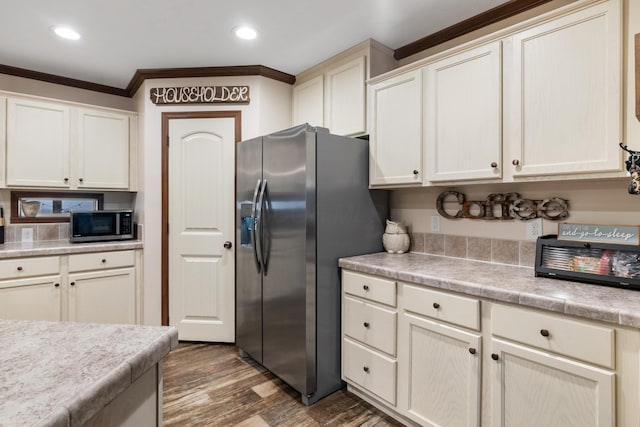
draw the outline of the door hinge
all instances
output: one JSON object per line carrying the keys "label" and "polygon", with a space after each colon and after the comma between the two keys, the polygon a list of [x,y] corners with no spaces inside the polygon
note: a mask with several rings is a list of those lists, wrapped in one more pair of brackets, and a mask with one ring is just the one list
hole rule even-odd
{"label": "door hinge", "polygon": [[166,143],[168,147],[169,145],[170,138],[169,135],[167,135],[166,139]]}
{"label": "door hinge", "polygon": [[169,231],[169,223],[167,223],[166,226],[166,232],[168,235]]}

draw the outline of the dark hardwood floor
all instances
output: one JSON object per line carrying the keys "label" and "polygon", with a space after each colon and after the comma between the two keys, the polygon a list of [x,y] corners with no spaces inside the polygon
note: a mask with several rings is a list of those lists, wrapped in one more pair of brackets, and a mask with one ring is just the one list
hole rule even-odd
{"label": "dark hardwood floor", "polygon": [[237,346],[224,344],[181,343],[164,360],[163,426],[239,426],[243,427],[308,426],[398,426],[402,425],[355,396],[343,389],[307,407],[300,403],[299,394],[272,374],[251,360],[239,357]]}

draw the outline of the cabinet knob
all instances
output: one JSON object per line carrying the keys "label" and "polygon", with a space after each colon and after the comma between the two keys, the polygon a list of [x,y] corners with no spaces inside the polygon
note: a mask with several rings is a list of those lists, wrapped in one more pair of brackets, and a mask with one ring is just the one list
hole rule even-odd
{"label": "cabinet knob", "polygon": [[103,264],[107,262],[107,260],[106,259],[102,259],[101,262],[102,264],[103,262]]}
{"label": "cabinet knob", "polygon": [[64,183],[68,183],[69,179],[70,178],[66,177],[62,180],[64,180]]}
{"label": "cabinet knob", "polygon": [[440,308],[440,304],[436,302],[433,303],[433,307],[434,309],[438,309]]}
{"label": "cabinet knob", "polygon": [[470,354],[475,355],[476,353],[476,349],[474,348],[469,348],[468,350]]}
{"label": "cabinet knob", "polygon": [[369,322],[364,322],[363,325],[365,328],[369,328],[370,325]]}
{"label": "cabinet knob", "polygon": [[518,159],[514,159],[512,162],[512,165],[517,166],[521,163],[519,161]]}
{"label": "cabinet knob", "polygon": [[365,366],[363,368],[364,372],[369,373],[369,367]]}
{"label": "cabinet knob", "polygon": [[54,285],[55,287],[59,287],[61,285],[59,283],[55,283]]}
{"label": "cabinet knob", "polygon": [[364,292],[365,291],[369,291],[369,286],[367,285],[363,285]]}
{"label": "cabinet knob", "polygon": [[75,282],[70,282],[70,286],[74,286],[75,284]]}
{"label": "cabinet knob", "polygon": [[540,334],[544,337],[549,337],[550,335],[550,334],[549,330],[545,329],[541,329],[540,332]]}
{"label": "cabinet knob", "polygon": [[23,269],[23,267],[22,266],[18,266],[17,269],[17,271],[22,271]]}
{"label": "cabinet knob", "polygon": [[413,173],[414,175],[418,175],[419,173],[419,171],[415,169],[414,168]]}
{"label": "cabinet knob", "polygon": [[227,249],[231,249],[232,247],[232,242],[230,241],[225,241],[225,243],[223,245],[224,248]]}
{"label": "cabinet knob", "polygon": [[490,164],[491,168],[497,168],[498,164],[495,162],[493,162]]}
{"label": "cabinet knob", "polygon": [[82,183],[83,183],[83,178],[79,178],[79,182]]}
{"label": "cabinet knob", "polygon": [[492,359],[496,361],[499,359],[499,355],[495,353],[492,353],[491,356]]}

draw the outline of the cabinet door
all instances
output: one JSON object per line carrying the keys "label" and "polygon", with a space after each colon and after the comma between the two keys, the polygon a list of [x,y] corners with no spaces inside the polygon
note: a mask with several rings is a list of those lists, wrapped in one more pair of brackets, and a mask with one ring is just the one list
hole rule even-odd
{"label": "cabinet door", "polygon": [[499,426],[537,427],[542,426],[582,427],[597,426],[602,427],[615,425],[615,373],[523,346],[513,344],[492,338],[492,357],[497,357],[496,361],[491,361],[492,425]]}
{"label": "cabinet door", "polygon": [[400,319],[399,366],[398,384],[399,402],[402,413],[421,425],[434,426],[480,426],[481,346],[481,337],[447,325],[404,313]]}
{"label": "cabinet door", "polygon": [[308,123],[313,126],[324,126],[324,76],[320,75],[310,80],[295,86],[293,89],[293,125]]}
{"label": "cabinet door", "polygon": [[135,269],[131,268],[69,274],[69,320],[81,322],[112,323],[135,323]]}
{"label": "cabinet door", "polygon": [[619,0],[612,0],[565,16],[514,35],[509,42],[511,48],[505,48],[506,111],[505,134],[510,142],[511,154],[505,160],[505,168],[515,177],[531,175],[562,174],[615,171],[622,170],[622,152],[617,144],[621,141],[621,17]]}
{"label": "cabinet door", "polygon": [[378,83],[370,87],[370,152],[370,185],[421,185],[423,172],[422,131],[422,70],[416,70]]}
{"label": "cabinet door", "polygon": [[444,59],[429,65],[425,70],[425,132],[427,156],[427,174],[430,181],[447,181],[494,178],[501,178],[502,129],[501,64],[501,45],[499,41]]}
{"label": "cabinet door", "polygon": [[127,189],[129,185],[129,115],[89,109],[80,109],[77,113],[77,145],[74,153],[76,157],[77,173],[75,185],[79,188],[94,188]]}
{"label": "cabinet door", "polygon": [[342,65],[327,71],[326,76],[325,121],[325,125],[332,133],[340,135],[354,135],[366,133],[366,57],[363,56]]}
{"label": "cabinet door", "polygon": [[7,185],[12,186],[56,187],[69,188],[69,153],[70,127],[69,108],[64,105],[38,101],[9,98],[7,106]]}
{"label": "cabinet door", "polygon": [[0,282],[0,318],[4,319],[25,320],[61,321],[61,277],[58,275]]}

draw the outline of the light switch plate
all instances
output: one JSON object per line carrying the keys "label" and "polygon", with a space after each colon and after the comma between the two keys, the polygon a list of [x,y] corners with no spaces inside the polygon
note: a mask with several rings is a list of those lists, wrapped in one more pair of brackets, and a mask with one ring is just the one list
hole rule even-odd
{"label": "light switch plate", "polygon": [[22,228],[21,231],[21,241],[24,242],[33,242],[33,228]]}
{"label": "light switch plate", "polygon": [[431,231],[434,232],[439,232],[440,230],[440,225],[439,216],[431,216]]}

